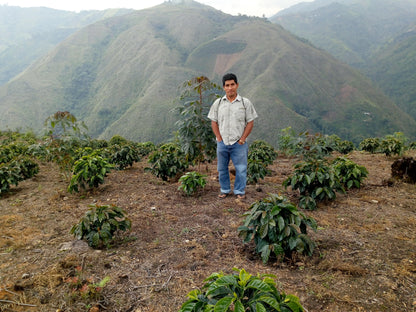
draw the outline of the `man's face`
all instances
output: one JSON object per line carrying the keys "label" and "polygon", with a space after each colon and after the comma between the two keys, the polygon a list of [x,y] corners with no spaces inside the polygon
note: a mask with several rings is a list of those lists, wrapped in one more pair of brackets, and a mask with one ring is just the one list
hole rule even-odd
{"label": "man's face", "polygon": [[223,88],[226,94],[227,98],[229,98],[234,99],[237,95],[238,83],[237,83],[233,80],[228,80],[226,81],[225,82]]}

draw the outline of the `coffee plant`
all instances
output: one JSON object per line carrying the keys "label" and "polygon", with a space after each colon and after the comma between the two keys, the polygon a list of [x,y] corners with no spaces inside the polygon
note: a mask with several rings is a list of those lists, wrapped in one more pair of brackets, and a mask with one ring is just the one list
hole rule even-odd
{"label": "coffee plant", "polygon": [[359,147],[361,150],[366,151],[372,154],[376,153],[378,150],[380,146],[380,139],[378,138],[367,138],[360,142]]}
{"label": "coffee plant", "polygon": [[345,191],[333,167],[325,160],[317,159],[300,163],[295,165],[295,172],[285,180],[282,185],[286,188],[291,185],[292,190],[299,190],[300,194],[299,207],[312,210],[316,208],[318,201],[328,200],[332,200],[336,198],[336,192],[340,192],[344,193]]}
{"label": "coffee plant", "polygon": [[17,186],[18,184],[21,180],[21,171],[20,167],[15,164],[7,163],[0,163],[0,195],[9,191],[11,186],[12,185],[13,185]]}
{"label": "coffee plant", "polygon": [[285,154],[291,156],[296,156],[301,157],[306,159],[310,159],[323,158],[329,155],[332,151],[336,150],[337,142],[341,140],[335,135],[329,136],[318,133],[314,134],[310,134],[307,132],[300,133],[298,136],[290,127],[282,130],[283,134],[278,138],[279,149]]}
{"label": "coffee plant", "polygon": [[302,306],[298,297],[293,295],[283,293],[278,290],[274,280],[276,277],[272,275],[260,275],[254,276],[242,269],[241,270],[234,268],[235,274],[226,275],[223,273],[214,273],[204,280],[205,283],[201,289],[194,290],[188,293],[188,300],[183,303],[179,312],[259,312],[270,312],[274,311],[291,312],[300,312],[304,311]]}
{"label": "coffee plant", "polygon": [[111,163],[115,165],[116,169],[121,170],[122,170],[129,166],[133,166],[134,162],[136,162],[140,161],[140,156],[138,151],[133,144],[126,144],[120,145],[116,144],[111,146],[111,154],[109,159]]}
{"label": "coffee plant", "polygon": [[177,144],[171,143],[166,143],[157,150],[152,153],[149,157],[149,162],[153,165],[145,169],[165,181],[178,175],[184,172],[188,168],[189,164],[186,159],[185,154]]}
{"label": "coffee plant", "polygon": [[186,157],[189,162],[200,163],[206,160],[213,160],[216,156],[216,143],[214,139],[211,127],[211,122],[207,116],[211,105],[216,98],[220,89],[217,85],[213,83],[205,76],[195,77],[190,80],[183,83],[180,98],[181,105],[175,109],[179,112],[180,119],[176,123],[178,130],[178,137],[180,142],[180,146]]}
{"label": "coffee plant", "polygon": [[0,194],[8,192],[10,189],[11,185],[17,186],[19,182],[34,177],[39,171],[39,165],[30,158],[26,156],[15,154],[7,147],[2,147],[0,150]]}
{"label": "coffee plant", "polygon": [[63,112],[59,111],[54,114],[50,116],[45,120],[44,124],[46,133],[52,140],[57,139],[62,139],[66,137],[74,137],[78,138],[87,137],[85,132],[87,129],[86,125],[82,122],[78,121],[74,115],[67,111]]}
{"label": "coffee plant", "polygon": [[91,208],[86,212],[85,216],[81,218],[78,224],[76,224],[71,228],[70,233],[74,235],[78,240],[86,239],[87,243],[93,248],[110,247],[110,244],[113,240],[114,234],[118,231],[125,231],[131,229],[131,223],[130,219],[126,217],[125,212],[119,207],[112,205],[90,205]]}
{"label": "coffee plant", "polygon": [[122,145],[130,143],[128,141],[128,140],[123,137],[119,135],[115,135],[109,140],[109,144],[112,145]]}
{"label": "coffee plant", "polygon": [[143,143],[136,143],[136,149],[141,157],[144,157],[148,155],[152,152],[156,150],[156,147],[154,143],[152,142],[145,142]]}
{"label": "coffee plant", "polygon": [[178,189],[183,191],[186,195],[190,196],[195,194],[199,191],[204,188],[207,182],[205,178],[206,178],[206,176],[194,171],[190,172],[189,172],[179,178],[180,185]]}
{"label": "coffee plant", "polygon": [[380,146],[380,150],[383,154],[384,152],[386,156],[398,155],[401,155],[404,149],[404,146],[403,141],[396,137],[392,136],[387,136],[381,141]]}
{"label": "coffee plant", "polygon": [[253,142],[250,146],[248,153],[247,176],[247,183],[256,183],[260,180],[264,178],[270,171],[267,167],[272,164],[277,157],[277,153],[271,145],[264,141],[258,140]]}
{"label": "coffee plant", "polygon": [[368,176],[368,172],[366,168],[357,164],[351,160],[347,158],[343,157],[338,157],[332,161],[332,166],[333,166],[338,177],[340,181],[346,189],[356,188],[360,188],[363,180]]}
{"label": "coffee plant", "polygon": [[254,240],[255,246],[255,251],[260,254],[264,265],[269,261],[271,255],[273,255],[278,259],[282,260],[285,258],[291,259],[294,252],[311,256],[313,252],[315,245],[307,235],[307,228],[309,225],[315,232],[317,227],[316,222],[313,218],[306,217],[302,212],[298,211],[297,207],[290,203],[285,197],[272,194],[266,198],[256,202],[251,205],[251,210],[243,214],[246,218],[243,226],[238,227],[239,235],[245,243]]}
{"label": "coffee plant", "polygon": [[345,141],[341,141],[337,142],[335,149],[342,154],[347,154],[351,152],[355,149],[354,143],[350,141],[344,140]]}
{"label": "coffee plant", "polygon": [[107,161],[106,159],[94,153],[89,155],[83,156],[78,160],[74,163],[72,171],[72,177],[69,185],[68,190],[71,194],[73,191],[78,192],[82,189],[86,190],[88,186],[88,188],[95,188],[104,183],[104,179],[114,166]]}

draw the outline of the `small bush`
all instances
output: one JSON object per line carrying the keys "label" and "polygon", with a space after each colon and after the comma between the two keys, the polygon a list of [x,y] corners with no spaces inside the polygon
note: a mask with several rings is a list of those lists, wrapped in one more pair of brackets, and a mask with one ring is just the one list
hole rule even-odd
{"label": "small bush", "polygon": [[109,144],[112,145],[123,145],[128,143],[128,140],[123,137],[119,135],[115,135],[110,139]]}
{"label": "small bush", "polygon": [[206,176],[194,171],[190,172],[189,172],[184,175],[179,179],[180,185],[178,189],[183,191],[186,195],[190,196],[195,194],[200,190],[204,188],[207,182],[205,178]]}
{"label": "small bush", "polygon": [[326,160],[315,159],[317,160],[312,160],[295,165],[295,172],[283,182],[283,185],[286,189],[289,185],[294,190],[299,190],[301,196],[299,203],[299,207],[306,209],[315,209],[317,205],[317,201],[332,200],[336,198],[336,191],[345,193],[345,191],[333,167],[328,164]]}
{"label": "small bush", "polygon": [[397,155],[401,155],[404,149],[404,147],[403,142],[399,139],[395,137],[391,136],[388,136],[382,140],[380,144],[380,151],[386,155],[387,156]]}
{"label": "small bush", "polygon": [[173,143],[168,143],[163,145],[157,150],[152,153],[149,157],[149,162],[153,166],[145,169],[158,177],[162,178],[163,181],[166,181],[170,178],[182,173],[187,169],[189,165],[185,157],[185,155],[181,150],[179,146]]}
{"label": "small bush", "polygon": [[336,146],[336,150],[342,154],[347,154],[351,152],[355,149],[354,143],[350,141],[345,140],[343,141],[338,142]]}
{"label": "small bush", "polygon": [[251,184],[252,183],[256,183],[260,180],[264,178],[270,171],[267,167],[272,164],[277,157],[277,153],[271,145],[264,141],[258,140],[253,142],[250,146],[248,153],[247,176],[247,182]]}
{"label": "small bush", "polygon": [[377,152],[380,146],[380,139],[378,138],[368,138],[366,139],[365,139],[361,142],[360,142],[359,146],[361,150],[366,151],[373,154]]}
{"label": "small bush", "polygon": [[9,191],[11,186],[12,185],[18,186],[19,181],[21,181],[21,171],[20,167],[15,164],[7,163],[0,163],[0,195]]}
{"label": "small bush", "polygon": [[368,176],[368,172],[366,168],[357,164],[351,160],[344,157],[339,157],[334,159],[332,163],[336,173],[339,177],[340,181],[346,189],[356,188],[360,188],[363,180]]}
{"label": "small bush", "polygon": [[271,254],[275,255],[277,259],[283,259],[284,257],[291,258],[293,252],[311,256],[313,252],[315,245],[307,235],[307,227],[309,226],[315,231],[317,226],[315,220],[307,217],[283,196],[272,195],[262,200],[258,201],[251,205],[251,210],[243,214],[246,218],[243,226],[238,227],[239,235],[243,240],[246,243],[254,239],[255,247],[256,252],[261,255],[263,263],[267,263]]}
{"label": "small bush", "polygon": [[136,144],[136,148],[138,152],[141,157],[144,157],[148,155],[152,152],[156,150],[156,147],[154,143],[150,142],[145,142],[143,143],[138,143]]}
{"label": "small bush", "polygon": [[18,156],[6,163],[0,163],[0,194],[10,191],[10,186],[13,185],[17,186],[19,182],[34,177],[39,171],[39,165],[30,158],[26,156]]}
{"label": "small bush", "polygon": [[132,144],[117,145],[117,144],[112,146],[111,150],[110,163],[114,164],[118,170],[122,170],[129,166],[131,166],[136,162],[140,161],[140,157],[139,153]]}
{"label": "small bush", "polygon": [[116,206],[105,205],[101,206],[97,205],[90,205],[91,208],[86,212],[85,216],[81,218],[80,222],[72,227],[70,231],[77,239],[81,240],[85,238],[89,245],[94,248],[99,248],[104,246],[108,248],[113,239],[114,234],[118,231],[125,231],[131,228],[131,221],[125,216],[125,212],[120,208]]}
{"label": "small bush", "polygon": [[71,193],[74,191],[79,193],[80,189],[95,188],[104,183],[104,179],[110,171],[115,167],[105,159],[98,155],[94,153],[89,155],[83,156],[75,162],[73,168],[72,173],[72,177],[69,185],[67,190]]}
{"label": "small bush", "polygon": [[223,273],[214,273],[204,280],[205,284],[202,288],[191,291],[188,295],[188,300],[182,306],[179,312],[206,312],[210,311],[215,312],[240,312],[249,311],[266,312],[271,311],[298,312],[304,311],[298,297],[279,292],[273,279],[276,276],[268,275],[261,275],[253,276],[244,270],[233,269],[237,274],[226,275]]}

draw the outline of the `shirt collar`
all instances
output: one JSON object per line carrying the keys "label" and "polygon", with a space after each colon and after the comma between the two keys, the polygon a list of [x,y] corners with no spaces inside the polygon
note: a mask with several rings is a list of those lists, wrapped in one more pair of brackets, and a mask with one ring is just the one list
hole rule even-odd
{"label": "shirt collar", "polygon": [[[238,93],[237,96],[235,100],[233,101],[240,101],[241,103],[242,100],[240,95]],[[228,100],[226,96],[225,94],[222,99],[223,100],[229,101]]]}

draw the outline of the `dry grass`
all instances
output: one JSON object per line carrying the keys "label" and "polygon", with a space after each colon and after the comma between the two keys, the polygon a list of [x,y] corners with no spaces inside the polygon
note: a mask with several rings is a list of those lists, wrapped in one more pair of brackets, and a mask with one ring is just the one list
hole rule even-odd
{"label": "dry grass", "polygon": [[[282,188],[281,183],[291,172],[295,159],[278,158],[271,169],[273,173],[256,187],[249,185],[245,201],[230,197],[219,201],[215,164],[208,166],[208,185],[199,197],[187,197],[180,194],[177,182],[166,183],[143,171],[147,161],[141,162],[126,170],[111,172],[103,186],[87,194],[67,194],[67,184],[53,164],[42,164],[38,176],[22,183],[9,194],[0,199],[0,311],[86,311],[94,305],[94,311],[161,311],[166,312],[177,311],[190,290],[202,286],[204,279],[214,272],[231,272],[233,267],[243,268],[252,273],[271,273],[276,275],[278,284],[284,292],[298,295],[307,311],[416,311],[416,186],[411,184],[397,183],[390,187],[384,182],[390,178],[390,167],[394,159],[383,156],[355,152],[349,157],[369,170],[369,176],[360,190],[353,190],[331,202],[320,204],[317,210],[304,212],[317,220],[320,229],[311,235],[318,245],[312,258],[300,257],[289,263],[270,263],[265,266],[253,252],[252,245],[243,245],[237,234],[237,228],[242,222],[242,215],[254,201],[266,197],[268,193],[283,193],[296,202],[297,195]],[[109,250],[91,250],[85,243],[75,241],[68,231],[85,212],[91,203],[114,204],[125,209],[133,224],[131,232],[122,236],[117,244]],[[74,297],[66,280],[75,274],[75,267],[83,267],[83,274],[97,283],[108,275],[111,279],[99,301]]]}

